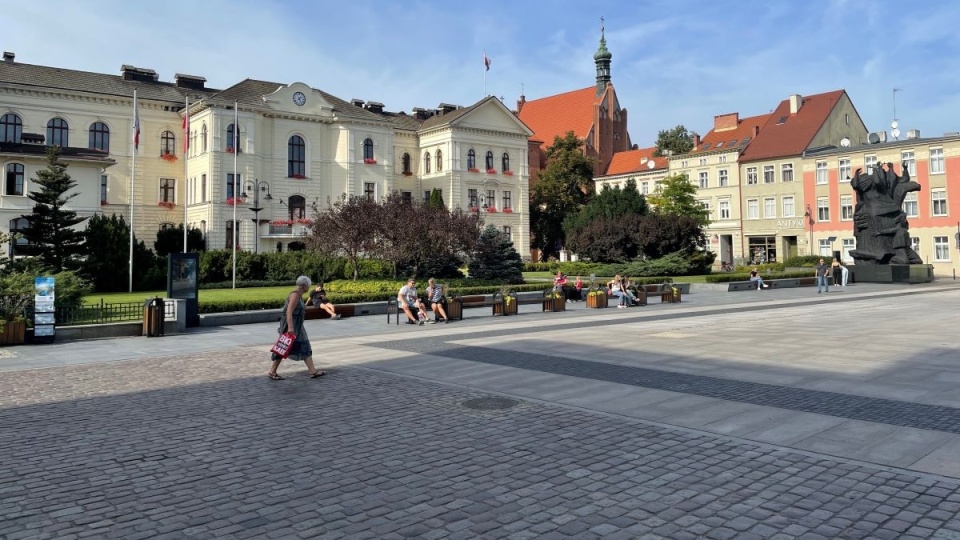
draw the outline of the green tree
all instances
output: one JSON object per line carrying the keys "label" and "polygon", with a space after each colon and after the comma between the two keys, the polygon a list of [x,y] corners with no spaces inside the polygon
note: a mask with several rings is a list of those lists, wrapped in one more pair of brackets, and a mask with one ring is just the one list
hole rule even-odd
{"label": "green tree", "polygon": [[586,226],[594,220],[602,218],[615,219],[630,215],[641,216],[648,214],[648,205],[645,197],[639,192],[633,179],[629,179],[622,190],[619,186],[611,188],[608,184],[576,213],[569,215],[564,219],[563,226],[565,233],[569,235]]}
{"label": "green tree", "polygon": [[685,254],[691,254],[699,251],[706,241],[701,225],[696,217],[673,214],[662,214],[656,213],[642,218],[636,231],[638,243],[642,246],[642,252],[647,258],[657,259],[670,253],[679,252]]}
{"label": "green tree", "polygon": [[435,208],[446,208],[442,195],[442,191],[438,188],[434,188],[431,192],[430,197],[428,202],[428,206]]}
{"label": "green tree", "polygon": [[476,279],[496,281],[513,284],[523,282],[522,273],[523,264],[520,256],[516,251],[511,240],[494,226],[489,224],[481,233],[471,257],[468,267],[470,277]]}
{"label": "green tree", "polygon": [[37,256],[44,265],[56,272],[77,267],[79,255],[83,252],[84,232],[75,228],[87,218],[78,217],[76,212],[65,208],[79,193],[75,190],[77,184],[66,171],[68,165],[59,161],[59,147],[51,147],[47,153],[47,168],[37,172],[37,178],[31,180],[40,190],[30,192],[29,197],[34,203],[33,214],[23,216],[28,220],[28,225],[21,233],[28,243],[18,249],[18,253]]}
{"label": "green tree", "polygon": [[580,255],[598,263],[611,263],[624,262],[634,259],[641,254],[641,246],[639,236],[637,232],[644,217],[637,214],[628,214],[616,218],[604,216],[600,216],[590,221],[583,226],[568,232],[568,239],[569,247]]}
{"label": "green tree", "polygon": [[[183,237],[184,231],[182,223],[177,226],[159,230],[154,245],[154,249],[158,257],[164,258],[171,253],[178,253],[182,252],[183,246]],[[187,237],[188,252],[202,252],[206,250],[205,241],[202,231],[197,228],[192,227],[188,229]]]}
{"label": "green tree", "polygon": [[654,155],[659,157],[662,156],[682,154],[690,152],[693,148],[692,136],[683,125],[678,125],[672,129],[659,131],[657,139],[655,144],[656,148]]}
{"label": "green tree", "polygon": [[530,196],[530,224],[534,238],[532,243],[533,247],[539,249],[544,257],[557,254],[565,243],[566,237],[563,226],[563,220],[569,215],[576,213],[585,202],[593,189],[592,174],[594,164],[592,159],[585,156],[582,150],[583,142],[570,131],[563,137],[555,137],[553,145],[546,150],[547,166],[540,174]]}
{"label": "green tree", "polygon": [[690,182],[688,176],[684,173],[669,176],[660,182],[659,187],[649,197],[650,202],[653,206],[653,213],[660,215],[665,214],[690,217],[696,220],[700,227],[706,227],[710,223],[708,211],[704,208],[696,198],[697,188]]}
{"label": "green tree", "polygon": [[[102,215],[95,215],[88,221],[84,235],[86,239],[81,268],[82,274],[90,281],[97,292],[107,292],[124,291],[128,290],[129,274],[129,253],[130,228],[123,217],[114,214],[109,217]],[[164,285],[158,261],[154,254],[145,244],[134,236],[134,289],[139,290],[153,290]]]}
{"label": "green tree", "polygon": [[340,255],[346,258],[353,267],[353,280],[359,279],[359,262],[364,253],[376,248],[378,202],[365,196],[348,196],[344,194],[335,201],[328,201],[328,210],[316,213],[309,235],[306,239],[308,246],[315,251],[332,256]]}

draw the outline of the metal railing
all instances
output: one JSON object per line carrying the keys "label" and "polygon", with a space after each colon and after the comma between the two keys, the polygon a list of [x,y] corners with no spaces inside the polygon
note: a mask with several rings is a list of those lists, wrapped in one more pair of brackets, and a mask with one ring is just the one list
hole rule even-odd
{"label": "metal railing", "polygon": [[[143,320],[144,310],[144,302],[107,303],[102,301],[96,304],[87,304],[74,308],[56,308],[56,325],[65,326],[137,321]],[[168,301],[164,303],[164,316],[166,320],[176,320],[176,306],[174,302]],[[34,314],[34,309],[32,304],[27,307],[25,316],[32,321]]]}

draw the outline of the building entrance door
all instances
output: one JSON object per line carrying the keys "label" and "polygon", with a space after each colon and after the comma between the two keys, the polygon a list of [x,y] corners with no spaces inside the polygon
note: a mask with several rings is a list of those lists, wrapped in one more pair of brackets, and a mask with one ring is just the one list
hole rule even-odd
{"label": "building entrance door", "polygon": [[799,255],[798,248],[798,240],[796,236],[782,236],[783,246],[782,252],[783,256],[783,260],[798,256]]}

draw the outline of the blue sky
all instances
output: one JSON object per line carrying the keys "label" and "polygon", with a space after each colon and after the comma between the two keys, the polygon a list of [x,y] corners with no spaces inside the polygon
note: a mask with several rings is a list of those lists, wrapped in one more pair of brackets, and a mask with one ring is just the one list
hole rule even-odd
{"label": "blue sky", "polygon": [[248,77],[286,83],[300,81],[346,99],[357,98],[383,102],[390,111],[433,106],[443,102],[467,105],[483,97],[483,50],[493,61],[486,88],[513,109],[522,87],[528,100],[595,84],[593,57],[599,36],[600,17],[605,16],[608,46],[613,55],[612,74],[622,106],[628,109],[631,139],[642,147],[652,145],[658,131],[679,124],[705,134],[716,115],[735,111],[745,116],[768,112],[791,93],[804,95],[846,88],[870,130],[888,129],[893,116],[893,87],[902,88],[895,101],[902,130],[917,128],[926,137],[960,129],[960,43],[953,34],[960,17],[960,2],[929,0],[906,10],[907,2],[846,0],[708,2],[704,1],[654,1],[536,2],[519,0],[386,2],[382,1],[230,0],[135,2],[127,0],[38,0],[4,5],[0,49],[14,51],[21,62],[117,74],[122,63],[152,68],[166,81],[179,72],[206,76],[209,86],[223,88]]}

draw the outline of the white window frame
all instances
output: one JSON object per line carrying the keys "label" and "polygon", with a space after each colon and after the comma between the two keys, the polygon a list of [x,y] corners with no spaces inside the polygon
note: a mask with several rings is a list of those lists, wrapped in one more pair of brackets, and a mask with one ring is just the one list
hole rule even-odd
{"label": "white window frame", "polygon": [[819,197],[817,200],[817,222],[830,222],[830,217],[829,198],[825,197]]}
{"label": "white window frame", "polygon": [[730,205],[730,200],[721,200],[719,203],[719,219],[730,219],[731,212]]}
{"label": "white window frame", "polygon": [[712,214],[711,206],[709,200],[700,200],[698,201],[703,208],[706,212],[708,219]]}
{"label": "white window frame", "polygon": [[867,174],[872,174],[874,169],[878,163],[878,159],[876,155],[864,155],[864,171]]}
{"label": "white window frame", "polygon": [[709,171],[700,171],[698,174],[698,184],[700,189],[704,189],[709,188]]}
{"label": "white window frame", "polygon": [[775,167],[772,165],[764,165],[763,170],[764,184],[770,184],[775,182]]}
{"label": "white window frame", "polygon": [[795,201],[794,196],[784,196],[781,201],[782,213],[783,218],[795,217]]}
{"label": "white window frame", "polygon": [[822,257],[828,257],[832,258],[832,246],[830,241],[826,239],[818,239],[818,245],[819,255]]}
{"label": "white window frame", "polygon": [[829,179],[828,174],[828,163],[825,161],[816,161],[816,184],[827,184]]}
{"label": "white window frame", "polygon": [[776,197],[764,197],[764,219],[771,219],[776,218]]}
{"label": "white window frame", "polygon": [[856,238],[843,238],[841,246],[841,258],[843,262],[849,263],[853,261],[853,260],[849,253],[851,251],[856,249]]}
{"label": "white window frame", "polygon": [[934,252],[934,260],[937,262],[950,262],[950,253],[949,236],[933,236]]}
{"label": "white window frame", "polygon": [[[931,191],[931,215],[939,217],[948,216],[947,199],[946,189],[935,189]],[[939,205],[941,208],[937,209]]]}
{"label": "white window frame", "polygon": [[707,158],[701,158],[699,161],[699,165],[701,166],[705,166],[709,163],[708,162]]}
{"label": "white window frame", "polygon": [[905,163],[907,166],[907,170],[912,177],[916,177],[916,167],[915,152],[912,150],[906,150],[901,152],[901,165]]}
{"label": "white window frame", "polygon": [[850,177],[852,173],[851,162],[850,158],[840,158],[838,161],[838,182],[848,182],[852,179]]}
{"label": "white window frame", "polygon": [[905,195],[902,209],[908,218],[914,218],[919,217],[918,196],[917,192],[910,192]]}
{"label": "white window frame", "polygon": [[727,187],[729,184],[729,173],[727,169],[722,169],[718,171],[718,176],[719,180],[718,181],[719,187]]}
{"label": "white window frame", "polygon": [[747,185],[758,185],[758,171],[757,167],[749,167],[746,169],[747,173]]}
{"label": "white window frame", "polygon": [[944,153],[943,148],[930,148],[929,165],[929,174],[944,174],[945,170]]}
{"label": "white window frame", "polygon": [[781,182],[794,182],[794,171],[792,163],[785,163],[781,165]]}
{"label": "white window frame", "polygon": [[727,161],[727,157],[726,155],[722,155],[718,157],[718,163],[726,163]]}
{"label": "white window frame", "polygon": [[747,199],[747,219],[759,219],[759,199]]}
{"label": "white window frame", "polygon": [[645,181],[641,183],[641,194],[644,195],[648,195],[649,193],[649,186],[648,182]]}
{"label": "white window frame", "polygon": [[840,197],[840,221],[853,221],[853,199],[852,195],[844,195]]}

